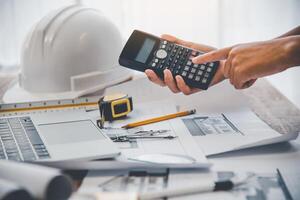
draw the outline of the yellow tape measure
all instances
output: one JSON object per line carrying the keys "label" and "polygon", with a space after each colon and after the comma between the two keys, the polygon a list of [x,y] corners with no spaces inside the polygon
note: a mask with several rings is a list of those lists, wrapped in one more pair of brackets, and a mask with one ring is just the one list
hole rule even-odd
{"label": "yellow tape measure", "polygon": [[112,95],[107,95],[100,99],[99,102],[100,118],[101,119],[97,120],[97,125],[101,128],[105,127],[104,126],[105,121],[112,121],[119,118],[126,117],[128,113],[130,113],[133,109],[133,104],[132,97],[131,97],[126,94],[116,94]]}
{"label": "yellow tape measure", "polygon": [[94,96],[92,97],[88,97],[73,99],[58,100],[40,101],[33,102],[19,103],[4,104],[0,104],[0,116],[8,116],[21,114],[28,113],[36,112],[40,111],[40,112],[52,110],[76,109],[84,109],[89,110],[98,109],[98,102],[100,98],[99,96]]}

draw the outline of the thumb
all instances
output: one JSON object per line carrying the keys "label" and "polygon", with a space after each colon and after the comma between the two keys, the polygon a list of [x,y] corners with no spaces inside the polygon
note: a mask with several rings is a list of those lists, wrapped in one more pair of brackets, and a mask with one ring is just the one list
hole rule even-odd
{"label": "thumb", "polygon": [[211,62],[217,61],[225,59],[227,59],[228,55],[232,48],[233,47],[229,47],[221,49],[212,51],[198,56],[194,58],[193,58],[192,62],[197,64]]}

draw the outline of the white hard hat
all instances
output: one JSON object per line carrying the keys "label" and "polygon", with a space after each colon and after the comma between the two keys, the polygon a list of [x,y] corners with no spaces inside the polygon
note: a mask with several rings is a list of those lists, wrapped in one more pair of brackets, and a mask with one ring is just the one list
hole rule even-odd
{"label": "white hard hat", "polygon": [[121,34],[113,24],[97,10],[77,5],[73,5],[55,11],[46,16],[34,26],[28,35],[24,43],[21,59],[21,72],[19,75],[19,82],[5,93],[3,100],[6,102],[25,101],[68,98],[75,98],[86,94],[105,89],[106,87],[128,80],[131,76],[128,70],[118,65],[118,57],[123,46]]}

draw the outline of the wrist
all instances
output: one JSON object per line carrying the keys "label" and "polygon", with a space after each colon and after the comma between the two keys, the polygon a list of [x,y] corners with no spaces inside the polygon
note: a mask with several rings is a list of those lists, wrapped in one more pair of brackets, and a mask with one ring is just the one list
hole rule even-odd
{"label": "wrist", "polygon": [[300,36],[291,36],[286,38],[287,40],[287,41],[284,46],[285,56],[286,57],[285,59],[287,64],[286,69],[296,66],[300,66]]}

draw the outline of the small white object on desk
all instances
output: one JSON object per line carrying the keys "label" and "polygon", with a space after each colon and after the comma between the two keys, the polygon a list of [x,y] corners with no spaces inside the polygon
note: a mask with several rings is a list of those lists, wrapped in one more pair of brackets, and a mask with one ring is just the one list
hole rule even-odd
{"label": "small white object on desk", "polygon": [[185,155],[166,154],[161,153],[163,154],[146,154],[142,155],[132,158],[127,158],[130,160],[138,161],[147,163],[158,164],[192,164],[196,162],[197,161],[193,158],[189,156]]}

